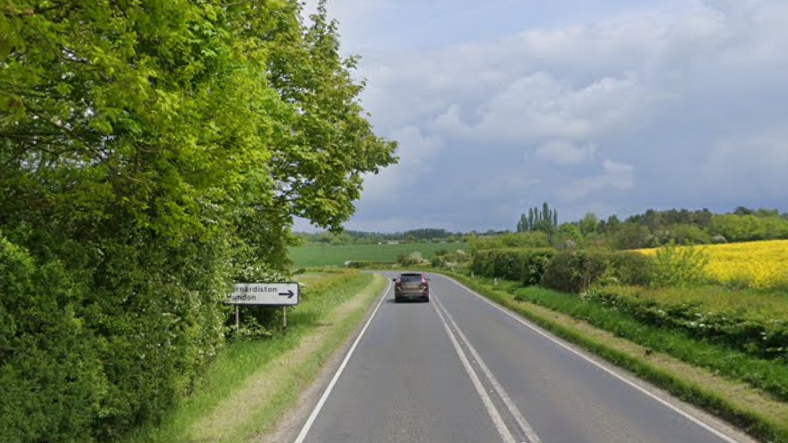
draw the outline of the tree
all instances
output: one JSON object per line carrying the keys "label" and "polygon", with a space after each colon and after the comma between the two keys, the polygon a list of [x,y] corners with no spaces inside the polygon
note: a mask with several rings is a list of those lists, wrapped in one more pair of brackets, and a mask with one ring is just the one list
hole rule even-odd
{"label": "tree", "polygon": [[517,226],[517,232],[539,231],[548,233],[552,232],[558,225],[558,217],[557,210],[550,209],[548,203],[544,203],[541,210],[538,207],[530,208],[527,218],[524,213],[521,216]]}
{"label": "tree", "polygon": [[[6,249],[25,258],[33,282],[18,285],[23,297],[27,287],[50,285],[52,276],[63,275],[69,289],[58,296],[59,310],[71,320],[48,335],[45,324],[59,325],[52,318],[18,325],[4,341],[48,340],[62,347],[79,340],[85,360],[53,360],[52,373],[66,373],[79,366],[89,378],[63,378],[63,392],[90,399],[91,406],[79,422],[53,416],[50,422],[70,425],[55,429],[43,422],[25,427],[28,441],[88,441],[113,439],[139,422],[157,419],[189,383],[201,364],[211,359],[224,338],[226,313],[221,301],[234,280],[286,279],[288,246],[297,242],[290,232],[295,215],[336,233],[353,213],[366,174],[373,174],[396,161],[394,143],[376,137],[357,99],[365,84],[352,80],[356,59],[340,57],[337,24],[328,20],[323,2],[308,25],[302,20],[298,1],[240,2],[169,0],[56,2],[19,0],[0,6],[0,232]],[[30,370],[23,353],[1,349],[0,374],[22,383]],[[30,398],[2,396],[0,410],[44,409],[46,393],[29,390]],[[20,309],[52,313],[50,300],[30,298],[36,305],[21,307],[0,296],[0,312],[22,317]],[[11,441],[4,432],[15,430],[3,421],[0,440]],[[60,398],[57,403],[68,406],[74,399]]]}
{"label": "tree", "polygon": [[599,220],[595,214],[589,211],[579,222],[579,229],[583,236],[586,236],[597,231],[599,224]]}

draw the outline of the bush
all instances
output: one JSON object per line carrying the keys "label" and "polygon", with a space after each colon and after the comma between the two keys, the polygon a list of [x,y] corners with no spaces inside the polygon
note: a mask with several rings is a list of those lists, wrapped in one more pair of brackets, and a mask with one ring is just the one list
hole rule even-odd
{"label": "bush", "polygon": [[68,275],[61,264],[55,261],[38,266],[24,249],[16,246],[0,235],[0,340],[0,442],[47,441],[56,442],[77,440],[89,429],[108,393],[108,385],[99,356],[102,344],[80,318],[83,290]]}
{"label": "bush", "polygon": [[397,261],[400,265],[405,266],[411,266],[423,264],[429,262],[424,259],[421,253],[417,251],[413,251],[410,255],[399,254]]}
{"label": "bush", "polygon": [[656,254],[654,278],[652,283],[657,286],[668,286],[685,287],[699,284],[703,282],[705,278],[705,269],[709,262],[709,255],[702,250],[691,246],[680,247],[672,242],[667,245],[657,250]]}
{"label": "bush", "polygon": [[462,250],[459,250],[453,253],[436,254],[431,261],[431,267],[438,269],[452,269],[458,267],[466,267],[471,259],[469,255]]}
{"label": "bush", "polygon": [[586,292],[594,282],[631,284],[638,285],[647,285],[654,279],[654,259],[635,252],[621,251],[582,251],[564,251],[559,253],[552,258],[546,268],[540,284],[546,287],[566,292],[579,293]]}
{"label": "bush", "polygon": [[626,312],[644,323],[684,330],[699,338],[707,339],[714,343],[722,344],[758,357],[770,359],[788,358],[788,320],[775,313],[758,309],[743,309],[734,302],[705,303],[698,300],[714,300],[719,294],[714,293],[740,294],[743,299],[749,294],[715,288],[681,289],[654,289],[611,285],[606,287],[596,286],[587,294],[588,300]]}
{"label": "bush", "polygon": [[474,254],[471,269],[475,273],[484,276],[495,278],[501,278],[519,282],[527,286],[538,284],[541,280],[548,263],[555,254],[555,250],[551,249],[498,249],[492,250],[480,251]]}

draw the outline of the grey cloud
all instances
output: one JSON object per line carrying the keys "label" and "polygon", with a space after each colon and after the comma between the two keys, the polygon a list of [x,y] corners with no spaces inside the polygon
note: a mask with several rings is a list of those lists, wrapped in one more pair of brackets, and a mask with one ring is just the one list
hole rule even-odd
{"label": "grey cloud", "polygon": [[[784,50],[788,42],[788,1],[705,0],[679,8],[657,7],[612,18],[566,25],[534,27],[496,39],[434,48],[363,54],[362,71],[370,83],[363,99],[379,132],[400,140],[402,163],[370,179],[354,223],[382,224],[395,219],[398,226],[430,225],[475,228],[508,226],[521,210],[545,200],[558,202],[562,214],[580,216],[587,210],[633,213],[651,206],[708,206],[726,210],[742,204],[784,206],[783,189],[788,188],[788,131],[788,85],[784,80],[788,65]],[[418,197],[419,217],[409,217],[387,202]]]}

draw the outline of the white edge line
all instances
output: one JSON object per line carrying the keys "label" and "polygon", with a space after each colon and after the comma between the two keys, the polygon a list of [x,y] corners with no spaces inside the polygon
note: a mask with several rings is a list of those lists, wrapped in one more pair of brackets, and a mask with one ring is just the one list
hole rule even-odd
{"label": "white edge line", "polygon": [[380,307],[390,291],[391,287],[391,280],[387,278],[389,284],[372,313],[349,350],[347,354],[315,407],[301,430],[294,443],[303,443],[320,412],[348,363],[358,345],[375,316]]}
{"label": "white edge line", "polygon": [[503,419],[487,393],[478,376],[469,361],[443,315],[438,308],[436,304],[431,304],[439,317],[466,371],[471,379],[473,385],[485,406],[491,418],[503,441],[509,443],[515,443],[515,440],[505,423]]}
{"label": "white edge line", "polygon": [[617,373],[609,368],[554,337],[520,317],[507,310],[459,282],[448,276],[443,275],[443,277],[453,282],[475,296],[532,330],[548,339],[606,372],[616,378],[660,403],[682,416],[729,443],[741,443],[732,438],[675,405],[669,402],[630,380]]}
{"label": "white edge line", "polygon": [[517,406],[511,399],[505,391],[494,375],[452,317],[442,302],[439,301],[437,295],[433,290],[432,292],[439,308],[443,311],[446,317],[455,329],[460,338],[466,345],[472,356],[476,361],[508,409],[515,419],[530,443],[542,443],[535,431],[525,418]]}

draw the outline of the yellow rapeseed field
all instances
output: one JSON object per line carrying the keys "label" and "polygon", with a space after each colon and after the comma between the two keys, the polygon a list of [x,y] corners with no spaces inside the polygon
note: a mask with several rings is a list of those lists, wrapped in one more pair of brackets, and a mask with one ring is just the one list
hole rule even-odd
{"label": "yellow rapeseed field", "polygon": [[[706,269],[707,275],[713,280],[726,284],[746,285],[752,288],[761,289],[772,288],[778,286],[788,286],[788,240],[777,240],[775,241],[766,241],[704,246],[699,247],[709,255],[710,261]],[[641,251],[653,255],[655,249]]]}

